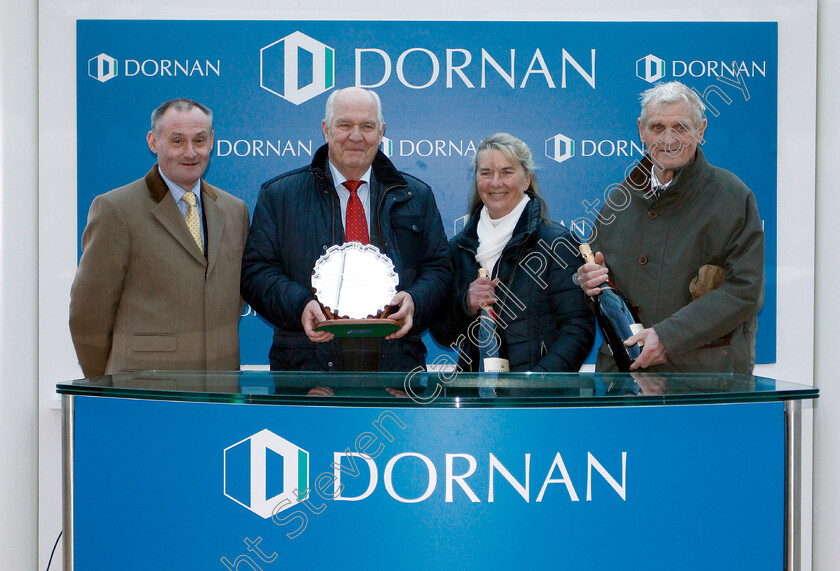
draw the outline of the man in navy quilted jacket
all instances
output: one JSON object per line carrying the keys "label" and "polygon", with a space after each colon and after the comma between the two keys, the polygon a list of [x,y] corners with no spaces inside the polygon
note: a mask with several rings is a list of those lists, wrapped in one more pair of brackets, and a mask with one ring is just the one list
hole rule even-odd
{"label": "man in navy quilted jacket", "polygon": [[[322,128],[326,144],[317,150],[310,165],[278,176],[264,183],[260,190],[243,259],[241,289],[243,298],[276,328],[269,356],[272,370],[309,370],[326,371],[359,370],[408,371],[425,364],[426,349],[420,337],[446,296],[452,279],[447,260],[447,241],[431,187],[410,175],[398,171],[379,148],[385,128],[379,97],[371,91],[353,87],[332,92],[327,102]],[[320,256],[331,246],[357,239],[359,233],[392,260],[399,277],[398,292],[390,303],[396,309],[388,316],[398,321],[402,328],[383,339],[366,340],[361,344],[332,338],[332,334],[313,330],[325,317],[311,290],[312,269]]]}

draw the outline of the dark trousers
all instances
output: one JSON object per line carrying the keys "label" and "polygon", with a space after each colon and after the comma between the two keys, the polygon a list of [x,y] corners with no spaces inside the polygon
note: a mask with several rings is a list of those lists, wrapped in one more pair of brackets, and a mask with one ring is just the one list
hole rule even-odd
{"label": "dark trousers", "polygon": [[381,339],[368,337],[364,338],[355,338],[350,337],[339,339],[341,346],[344,371],[379,371],[379,359],[381,347]]}

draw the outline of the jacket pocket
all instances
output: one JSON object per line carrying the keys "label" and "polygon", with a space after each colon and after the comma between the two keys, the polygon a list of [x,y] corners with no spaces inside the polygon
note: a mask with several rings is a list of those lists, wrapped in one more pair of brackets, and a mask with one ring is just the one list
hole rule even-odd
{"label": "jacket pocket", "polygon": [[131,341],[130,350],[138,352],[174,352],[177,348],[177,336],[173,334],[134,334]]}
{"label": "jacket pocket", "polygon": [[673,362],[674,367],[681,372],[702,373],[721,373],[744,372],[736,368],[736,353],[731,345],[729,343],[711,347],[705,346],[674,357]]}
{"label": "jacket pocket", "polygon": [[[318,344],[312,342],[302,333],[286,333],[275,330],[272,345],[269,351],[270,370],[294,370],[298,371],[321,370],[324,364],[318,362]],[[331,344],[326,342],[324,349],[328,348]]]}
{"label": "jacket pocket", "polygon": [[315,347],[283,346],[273,345],[269,351],[270,369],[281,371],[285,370],[296,371],[316,370],[316,354]]}
{"label": "jacket pocket", "polygon": [[410,371],[418,367],[426,368],[426,347],[421,338],[416,335],[408,335],[400,339],[394,340],[383,341],[380,364],[380,370],[384,372],[401,372]]}

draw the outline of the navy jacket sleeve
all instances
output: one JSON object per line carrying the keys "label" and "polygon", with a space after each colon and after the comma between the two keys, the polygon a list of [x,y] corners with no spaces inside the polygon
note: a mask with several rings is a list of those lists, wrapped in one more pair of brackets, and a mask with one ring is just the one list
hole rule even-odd
{"label": "navy jacket sleeve", "polygon": [[314,298],[311,292],[288,276],[283,265],[278,248],[285,235],[279,211],[281,207],[280,199],[270,185],[264,185],[260,191],[242,261],[241,294],[244,300],[260,315],[277,327],[294,330],[298,329],[302,330],[301,317],[305,305]]}
{"label": "navy jacket sleeve", "polygon": [[417,277],[411,285],[405,288],[406,292],[410,293],[415,306],[413,331],[420,332],[427,330],[439,308],[447,298],[452,280],[452,274],[448,261],[448,250],[446,237],[437,205],[433,194],[429,189],[424,195],[425,227],[422,232],[425,237],[424,251],[418,267]]}

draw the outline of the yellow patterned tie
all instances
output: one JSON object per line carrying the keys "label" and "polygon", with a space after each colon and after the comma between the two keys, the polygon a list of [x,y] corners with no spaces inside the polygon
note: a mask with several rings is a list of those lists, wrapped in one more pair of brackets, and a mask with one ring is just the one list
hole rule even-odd
{"label": "yellow patterned tie", "polygon": [[189,205],[185,220],[190,231],[199,248],[204,253],[203,242],[203,235],[202,235],[200,222],[196,205],[196,197],[194,193],[190,191],[184,193],[183,200]]}

